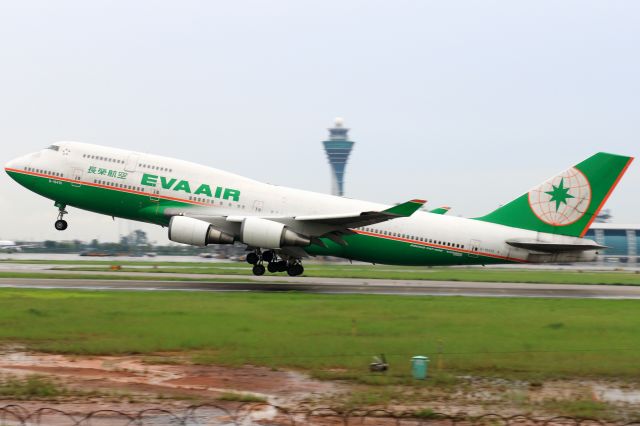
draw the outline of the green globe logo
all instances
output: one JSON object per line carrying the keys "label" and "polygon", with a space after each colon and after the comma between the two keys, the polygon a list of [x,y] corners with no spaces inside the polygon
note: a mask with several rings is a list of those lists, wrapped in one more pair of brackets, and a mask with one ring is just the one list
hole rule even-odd
{"label": "green globe logo", "polygon": [[572,224],[581,218],[588,209],[591,199],[591,190],[589,182],[585,175],[576,168],[571,168],[548,180],[528,193],[529,204],[534,214],[543,222],[556,226],[564,226]]}

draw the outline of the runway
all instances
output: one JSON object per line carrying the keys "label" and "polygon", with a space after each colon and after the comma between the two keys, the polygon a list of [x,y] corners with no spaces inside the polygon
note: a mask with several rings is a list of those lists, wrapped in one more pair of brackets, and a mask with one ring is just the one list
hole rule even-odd
{"label": "runway", "polygon": [[445,296],[577,298],[626,299],[640,299],[640,287],[632,286],[508,283],[440,281],[367,280],[363,279],[299,277],[294,278],[273,276],[248,279],[236,276],[222,276],[218,276],[215,281],[163,281],[146,278],[131,280],[13,278],[0,278],[0,288],[71,289],[75,290],[174,291],[241,292],[286,292],[290,291],[321,294],[367,294],[417,296]]}

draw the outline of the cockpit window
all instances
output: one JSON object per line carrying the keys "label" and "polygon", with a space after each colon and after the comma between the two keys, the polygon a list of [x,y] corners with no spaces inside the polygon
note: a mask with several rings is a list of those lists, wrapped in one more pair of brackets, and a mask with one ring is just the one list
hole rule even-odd
{"label": "cockpit window", "polygon": [[55,151],[59,151],[59,146],[57,145],[51,145],[45,149],[50,149]]}

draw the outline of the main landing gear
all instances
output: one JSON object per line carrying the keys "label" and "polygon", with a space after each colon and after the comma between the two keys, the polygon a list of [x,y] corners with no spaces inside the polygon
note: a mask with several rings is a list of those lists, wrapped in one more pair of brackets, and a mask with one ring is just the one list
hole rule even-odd
{"label": "main landing gear", "polygon": [[269,250],[262,252],[259,250],[255,250],[254,252],[250,252],[246,257],[247,262],[253,265],[252,271],[254,275],[260,276],[265,274],[265,268],[262,262],[267,262],[267,269],[270,273],[287,272],[289,276],[298,276],[305,272],[300,260],[301,259],[291,258],[287,259],[279,258],[275,252],[271,250]]}
{"label": "main landing gear", "polygon": [[59,231],[63,231],[67,229],[68,225],[67,221],[63,220],[64,215],[68,213],[65,209],[66,206],[64,204],[56,203],[55,206],[58,207],[59,213],[57,219],[54,224],[55,229]]}

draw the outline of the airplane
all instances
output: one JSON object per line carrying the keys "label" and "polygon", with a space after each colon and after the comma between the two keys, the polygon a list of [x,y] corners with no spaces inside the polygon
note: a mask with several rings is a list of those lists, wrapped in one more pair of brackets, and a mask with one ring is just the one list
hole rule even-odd
{"label": "airplane", "polygon": [[460,265],[509,263],[513,264],[594,261],[601,246],[592,240],[582,238],[632,161],[632,157],[600,152],[552,177],[510,202],[483,216],[474,218],[453,217],[420,210],[425,201],[416,199],[392,206],[317,193],[264,183],[214,168],[166,157],[76,142],[58,142],[40,151],[17,158],[6,164],[5,171],[22,186],[53,201],[59,212],[54,227],[62,232],[68,225],[65,219],[67,205],[109,216],[145,222],[167,227],[169,241],[198,246],[239,242],[245,244],[249,252],[246,258],[255,275],[264,275],[266,262],[268,272],[286,272],[293,277],[303,273],[302,260],[310,256],[331,256],[378,264],[415,265]]}
{"label": "airplane", "polygon": [[15,241],[5,240],[0,240],[0,251],[12,252],[15,251],[21,251],[22,246],[18,245]]}
{"label": "airplane", "polygon": [[38,245],[36,244],[18,244],[14,241],[8,240],[0,240],[0,252],[18,252],[22,251],[23,248],[32,247],[38,247]]}

